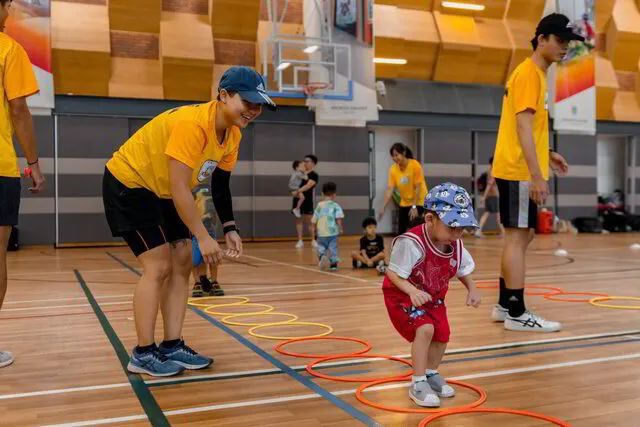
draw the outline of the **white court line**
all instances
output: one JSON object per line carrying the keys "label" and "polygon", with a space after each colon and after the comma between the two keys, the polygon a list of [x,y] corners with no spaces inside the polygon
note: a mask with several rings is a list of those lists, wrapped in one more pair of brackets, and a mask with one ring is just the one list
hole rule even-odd
{"label": "white court line", "polygon": [[278,265],[286,266],[306,271],[337,277],[345,278],[351,280],[363,282],[369,282],[369,280],[331,272],[321,270],[317,268],[312,268],[285,262],[275,261],[263,258],[247,255],[241,255],[247,258]]}
{"label": "white court line", "polygon": [[[471,347],[449,350],[444,353],[447,355],[454,355],[463,353],[507,349],[515,347],[549,344],[606,337],[616,337],[620,336],[638,334],[640,330],[624,330],[595,334],[581,335],[550,339],[523,341],[501,344]],[[0,400],[34,396],[97,390],[104,388],[111,388],[128,386],[130,383],[117,383],[115,384],[48,390],[26,393],[0,395]],[[223,378],[233,376],[280,372],[277,368],[264,369],[245,371],[237,371],[224,373],[184,377],[185,380],[197,380],[217,378]],[[359,361],[374,361],[374,359],[370,359],[355,358],[348,361],[338,362],[327,362],[319,365],[322,366],[339,366]],[[169,379],[149,380],[144,382],[150,385],[175,381],[175,379]],[[404,358],[408,358],[411,354],[401,354],[393,357]],[[302,369],[307,365],[299,365],[297,366],[290,366],[291,369]],[[375,359],[376,360],[387,360],[385,359]]]}
{"label": "white court line", "polygon": [[[38,275],[65,274],[69,274],[73,275],[73,269],[70,269],[66,271],[60,271],[60,270],[44,272],[41,271],[28,273],[10,273],[9,281],[14,276],[31,276]],[[128,269],[121,268],[117,269],[110,269],[88,270],[82,270],[82,273],[93,273],[106,272],[127,271],[131,271]]]}
{"label": "white court line", "polygon": [[[5,305],[10,304],[21,304],[41,302],[55,302],[66,301],[81,300],[85,301],[88,299],[85,297],[71,297],[67,298],[49,299],[30,300],[26,300],[10,301],[4,302]],[[121,294],[119,295],[114,295],[96,296],[95,298],[96,300],[105,299],[117,298],[132,297],[134,294]]]}
{"label": "white court line", "polygon": [[[491,371],[449,378],[452,380],[465,380],[500,376],[570,367],[581,366],[591,364],[617,361],[635,359],[640,358],[640,353],[634,353],[625,355],[579,360],[567,362],[534,366],[507,370]],[[250,401],[238,402],[168,411],[164,412],[165,416],[192,414],[232,408],[245,407],[312,399],[322,397],[314,393]],[[147,418],[143,415],[137,415],[130,417],[110,418],[79,422],[58,424],[45,426],[46,427],[78,427],[109,424],[122,422],[123,418],[128,418],[125,420],[143,420]],[[366,392],[408,387],[410,384],[407,382],[400,384],[390,384],[371,388],[366,390]],[[334,396],[350,395],[355,393],[357,389],[349,389],[332,392]]]}
{"label": "white court line", "polygon": [[[37,310],[43,310],[65,308],[88,307],[92,306],[89,304],[76,304],[72,305],[47,306],[29,307],[23,308],[3,309],[2,311],[3,313],[8,312],[12,312],[32,310],[36,309]],[[132,304],[132,301],[125,301],[121,302],[108,302],[100,304],[101,306],[122,305],[128,304]]]}

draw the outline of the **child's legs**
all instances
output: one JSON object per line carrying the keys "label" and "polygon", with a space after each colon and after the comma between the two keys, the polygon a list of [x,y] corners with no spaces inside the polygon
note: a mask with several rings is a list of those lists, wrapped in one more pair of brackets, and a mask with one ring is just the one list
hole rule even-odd
{"label": "child's legs", "polygon": [[378,254],[371,258],[371,261],[373,261],[375,265],[376,264],[380,261],[386,260],[385,259],[385,253],[383,252],[378,253]]}
{"label": "child's legs", "polygon": [[414,376],[424,376],[428,365],[428,358],[434,332],[434,326],[431,324],[422,324],[416,331],[415,337],[411,349],[412,363]]}
{"label": "child's legs", "polygon": [[326,254],[326,253],[329,249],[329,238],[327,237],[318,237],[317,241],[317,245],[316,249],[318,257],[319,258]]}
{"label": "child's legs", "polygon": [[298,197],[297,195],[298,201],[296,205],[296,209],[300,209],[305,199],[305,196],[302,194],[304,193],[298,193]]}
{"label": "child's legs", "polygon": [[441,362],[448,344],[447,342],[432,341],[428,351],[427,369],[437,370]]}
{"label": "child's legs", "polygon": [[351,254],[352,259],[358,261],[362,262],[364,265],[367,262],[365,258],[360,251],[353,251]]}
{"label": "child's legs", "polygon": [[328,247],[329,245],[329,251],[331,252],[330,257],[330,261],[333,265],[333,263],[337,263],[339,260],[338,238],[338,236],[334,236],[329,238]]}

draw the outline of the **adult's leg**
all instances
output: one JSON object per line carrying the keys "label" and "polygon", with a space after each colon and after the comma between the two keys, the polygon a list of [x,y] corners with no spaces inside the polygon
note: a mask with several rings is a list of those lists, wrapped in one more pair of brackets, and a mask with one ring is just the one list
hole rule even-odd
{"label": "adult's leg", "polygon": [[136,287],[134,294],[134,316],[136,331],[138,339],[138,345],[142,347],[154,344],[155,326],[164,283],[167,281],[172,274],[171,252],[168,244],[163,244],[139,255],[138,259],[142,265],[143,269],[143,274]]}
{"label": "adult's leg", "polygon": [[476,233],[477,235],[481,235],[483,231],[483,229],[490,215],[490,212],[487,210],[485,210],[480,218],[479,227]]}
{"label": "adult's leg", "polygon": [[[179,340],[181,337],[183,324],[187,306],[191,252],[191,240],[185,238],[170,243],[171,263],[171,274],[168,278],[163,287],[161,298],[161,306],[163,318],[164,330],[164,341]],[[205,270],[206,275],[206,265]]]}
{"label": "adult's leg", "polygon": [[409,222],[409,215],[410,207],[400,207],[398,210],[398,230],[397,234],[399,235],[403,234],[407,231]]}
{"label": "adult's leg", "polygon": [[303,239],[303,218],[295,218],[295,223],[298,240],[298,242],[301,242]]}
{"label": "adult's leg", "polygon": [[1,308],[6,294],[7,286],[7,248],[10,237],[12,226],[0,226],[0,308]]}

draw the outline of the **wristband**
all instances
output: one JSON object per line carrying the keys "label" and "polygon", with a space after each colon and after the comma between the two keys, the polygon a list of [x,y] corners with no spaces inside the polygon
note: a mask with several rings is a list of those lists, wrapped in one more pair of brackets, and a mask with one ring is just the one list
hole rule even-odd
{"label": "wristband", "polygon": [[31,166],[37,164],[39,161],[38,157],[34,162],[29,162],[27,161],[28,166]]}
{"label": "wristband", "polygon": [[224,227],[223,230],[224,235],[226,235],[231,232],[234,231],[238,233],[240,232],[239,228],[234,224],[233,225],[229,225]]}

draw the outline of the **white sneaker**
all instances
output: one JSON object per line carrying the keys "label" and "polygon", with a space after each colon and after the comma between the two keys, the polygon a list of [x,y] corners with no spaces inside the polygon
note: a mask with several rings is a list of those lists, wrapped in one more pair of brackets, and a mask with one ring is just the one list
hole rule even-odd
{"label": "white sneaker", "polygon": [[322,270],[326,270],[329,268],[330,262],[329,257],[325,254],[324,254],[320,257],[319,264],[319,268]]}
{"label": "white sneaker", "polygon": [[7,366],[13,363],[14,359],[12,353],[11,353],[7,351],[0,351],[0,368]]}
{"label": "white sneaker", "polygon": [[301,240],[300,240],[296,243],[295,247],[296,249],[300,249],[304,248],[304,242]]}
{"label": "white sneaker", "polygon": [[493,321],[498,322],[504,322],[508,314],[508,309],[504,308],[499,304],[495,304],[493,308],[491,316]]}
{"label": "white sneaker", "polygon": [[317,248],[318,246],[318,244],[316,240],[312,240],[311,243],[312,248]]}
{"label": "white sneaker", "polygon": [[546,320],[537,314],[527,310],[523,315],[515,318],[507,315],[504,322],[504,327],[506,330],[517,331],[544,332],[555,332],[561,330],[561,323]]}
{"label": "white sneaker", "polygon": [[419,381],[411,385],[409,389],[409,397],[418,405],[422,407],[440,407],[440,400],[435,391],[433,391],[427,381]]}
{"label": "white sneaker", "polygon": [[300,209],[296,208],[291,210],[293,211],[292,212],[296,218],[300,218],[302,217]]}
{"label": "white sneaker", "polygon": [[483,238],[484,236],[482,232],[478,229],[474,232],[474,237],[479,238]]}

